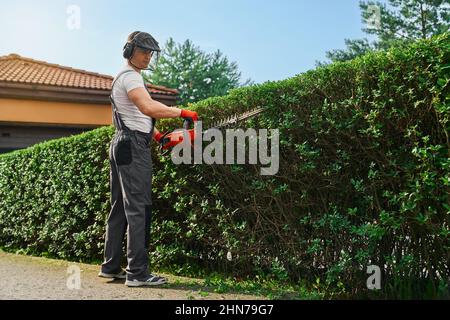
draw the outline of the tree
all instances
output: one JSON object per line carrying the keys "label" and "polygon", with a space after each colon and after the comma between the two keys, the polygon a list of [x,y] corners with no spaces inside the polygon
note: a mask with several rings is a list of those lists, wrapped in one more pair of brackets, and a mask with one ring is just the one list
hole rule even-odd
{"label": "tree", "polygon": [[333,61],[345,61],[366,53],[372,50],[383,50],[391,47],[405,44],[421,38],[422,39],[429,38],[434,35],[443,33],[449,30],[449,24],[450,16],[449,12],[450,6],[450,0],[388,0],[390,6],[380,2],[368,1],[360,1],[362,20],[366,26],[363,30],[366,34],[376,35],[376,40],[371,43],[365,38],[361,40],[345,40],[347,48],[343,50],[333,50],[326,53],[327,58]]}
{"label": "tree", "polygon": [[353,40],[345,39],[345,43],[347,47],[346,49],[340,49],[326,52],[326,57],[332,61],[345,61],[353,59],[358,56],[366,54],[369,51],[373,50],[374,48],[367,39],[361,39]]}
{"label": "tree", "polygon": [[241,74],[238,70],[237,62],[229,62],[228,58],[224,56],[220,50],[210,54],[205,53],[198,47],[193,44],[190,40],[186,40],[183,44],[177,44],[171,37],[164,46],[157,68],[151,73],[144,73],[144,77],[153,84],[176,88],[180,91],[181,104],[203,100],[209,97],[226,95],[231,89],[252,84],[250,79],[240,85]]}

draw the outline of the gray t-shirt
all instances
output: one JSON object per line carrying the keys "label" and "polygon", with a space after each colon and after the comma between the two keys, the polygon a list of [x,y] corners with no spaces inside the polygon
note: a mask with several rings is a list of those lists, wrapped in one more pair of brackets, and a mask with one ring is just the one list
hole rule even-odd
{"label": "gray t-shirt", "polygon": [[136,105],[129,99],[128,94],[131,90],[138,88],[145,88],[145,84],[142,76],[127,64],[122,70],[121,72],[127,70],[133,70],[121,75],[115,83],[113,90],[113,96],[117,110],[122,121],[131,130],[137,130],[146,133],[150,133],[152,126],[152,122],[150,117],[142,113]]}

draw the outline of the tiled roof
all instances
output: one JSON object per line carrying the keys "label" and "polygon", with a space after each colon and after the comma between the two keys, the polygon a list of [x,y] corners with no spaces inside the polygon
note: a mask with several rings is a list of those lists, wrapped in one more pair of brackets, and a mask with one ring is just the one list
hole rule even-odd
{"label": "tiled roof", "polygon": [[[9,55],[0,57],[0,82],[5,82],[25,84],[42,85],[70,88],[110,91],[113,78],[112,76],[95,73],[63,66],[20,56],[16,54]],[[178,95],[178,91],[174,89],[148,84],[151,93],[167,95]]]}

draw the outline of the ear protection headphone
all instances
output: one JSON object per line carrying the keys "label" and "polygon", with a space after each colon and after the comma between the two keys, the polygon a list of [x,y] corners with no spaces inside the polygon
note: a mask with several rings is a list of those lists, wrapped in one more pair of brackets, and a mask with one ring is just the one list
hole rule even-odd
{"label": "ear protection headphone", "polygon": [[136,39],[142,32],[139,31],[133,38],[132,40],[126,43],[123,49],[123,57],[128,60],[131,59],[132,56],[136,47]]}

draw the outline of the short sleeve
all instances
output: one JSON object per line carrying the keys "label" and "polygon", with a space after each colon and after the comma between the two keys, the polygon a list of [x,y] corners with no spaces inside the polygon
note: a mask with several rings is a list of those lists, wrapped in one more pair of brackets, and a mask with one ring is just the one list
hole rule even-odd
{"label": "short sleeve", "polygon": [[133,72],[132,72],[125,74],[123,77],[123,85],[127,93],[128,93],[132,90],[140,87],[145,88],[142,76],[137,73]]}

